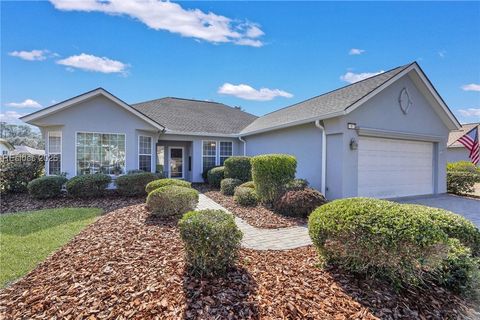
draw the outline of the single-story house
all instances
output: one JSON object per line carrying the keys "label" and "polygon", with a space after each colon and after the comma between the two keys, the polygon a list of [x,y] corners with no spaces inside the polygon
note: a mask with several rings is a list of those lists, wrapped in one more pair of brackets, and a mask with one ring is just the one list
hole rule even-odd
{"label": "single-story house", "polygon": [[455,131],[450,132],[447,145],[447,162],[467,161],[471,161],[469,157],[470,151],[466,149],[464,145],[457,141],[459,139],[471,130],[478,126],[480,131],[480,123],[470,123],[468,124],[463,124],[460,129]]}
{"label": "single-story house", "polygon": [[80,95],[23,117],[23,121],[39,127],[45,138],[47,155],[56,155],[46,164],[49,175],[65,171],[70,176],[99,172],[115,175],[134,169],[149,171],[162,171],[169,177],[185,179],[194,182],[202,182],[202,171],[216,165],[220,165],[231,155],[255,155],[269,153],[286,153],[294,155],[298,160],[297,177],[307,179],[312,186],[322,191],[330,199],[357,196],[387,198],[442,193],[446,192],[446,179],[447,143],[449,132],[461,128],[459,123],[426,76],[418,64],[414,62],[259,117],[220,103],[170,97],[133,104],[128,104],[101,88]]}
{"label": "single-story house", "polygon": [[0,151],[1,155],[5,156],[10,154],[10,152],[14,150],[14,146],[11,143],[4,139],[0,139]]}

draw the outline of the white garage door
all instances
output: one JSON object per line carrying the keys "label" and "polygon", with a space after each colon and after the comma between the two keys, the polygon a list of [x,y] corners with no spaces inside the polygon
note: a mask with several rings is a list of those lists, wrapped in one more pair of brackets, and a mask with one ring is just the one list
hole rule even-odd
{"label": "white garage door", "polygon": [[367,137],[362,137],[359,139],[358,180],[358,195],[368,197],[384,198],[431,194],[433,193],[433,143],[425,142]]}

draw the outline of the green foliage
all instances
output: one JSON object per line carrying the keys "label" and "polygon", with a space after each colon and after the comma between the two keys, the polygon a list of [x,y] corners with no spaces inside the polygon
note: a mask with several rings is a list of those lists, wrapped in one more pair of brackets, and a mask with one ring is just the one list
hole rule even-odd
{"label": "green foliage", "polygon": [[313,189],[308,188],[304,189],[288,191],[281,196],[274,204],[275,210],[281,214],[289,216],[303,217],[307,217],[313,210],[322,205],[326,203],[326,199],[321,193]]}
{"label": "green foliage", "polygon": [[208,183],[208,173],[211,169],[216,168],[221,166],[214,166],[212,167],[206,168],[202,173],[202,177],[204,181],[204,182]]}
{"label": "green foliage", "polygon": [[[480,179],[480,167],[474,165],[472,162],[468,161],[457,161],[459,162],[447,163],[447,171],[466,172],[470,172],[478,175],[478,179]],[[479,182],[480,182],[480,181],[476,181]]]}
{"label": "green foliage", "polygon": [[450,193],[459,194],[470,193],[474,192],[474,186],[477,179],[477,175],[473,173],[465,171],[447,171],[447,191]]}
{"label": "green foliage", "polygon": [[238,179],[230,178],[226,178],[221,181],[221,185],[220,189],[222,193],[222,194],[231,196],[232,195],[234,194],[235,188],[241,185],[242,183],[242,181]]}
{"label": "green foliage", "polygon": [[33,180],[29,182],[27,187],[30,195],[31,196],[37,199],[44,199],[57,197],[61,195],[63,185],[69,180],[62,176],[44,176]]}
{"label": "green foliage", "polygon": [[234,193],[234,201],[240,205],[243,206],[256,206],[258,203],[258,197],[256,193],[254,188],[242,187],[236,187]]}
{"label": "green foliage", "polygon": [[191,183],[187,181],[176,179],[168,178],[164,178],[166,179],[158,179],[151,182],[146,185],[145,190],[148,193],[152,192],[152,191],[161,187],[170,186],[179,186],[189,188],[191,187]]}
{"label": "green foliage", "polygon": [[66,185],[67,190],[68,194],[74,197],[81,198],[97,197],[103,195],[106,189],[111,181],[111,176],[104,174],[97,173],[95,174],[88,174],[76,176],[69,180]]}
{"label": "green foliage", "polygon": [[242,182],[251,181],[251,166],[250,157],[242,156],[232,156],[225,160],[224,164],[225,168],[225,178],[231,178],[241,180]]}
{"label": "green foliage", "polygon": [[252,181],[248,181],[246,182],[241,184],[239,187],[251,188],[254,189],[255,187],[254,182]]}
{"label": "green foliage", "polygon": [[307,180],[303,179],[293,179],[285,184],[283,188],[283,190],[284,192],[293,191],[303,190],[307,188],[308,188],[309,184]]}
{"label": "green foliage", "polygon": [[294,156],[282,154],[271,154],[267,155],[262,155],[256,156],[251,159],[252,167],[252,175],[256,191],[261,201],[267,204],[272,204],[281,194],[284,186],[289,182],[295,178],[296,167],[297,163]]}
{"label": "green foliage", "polygon": [[212,186],[219,189],[221,181],[224,179],[224,172],[225,168],[222,166],[218,167],[216,167],[209,170],[207,176],[208,183]]}
{"label": "green foliage", "polygon": [[387,278],[396,285],[409,284],[414,285],[423,281],[423,270],[437,267],[448,248],[447,241],[448,237],[428,213],[428,209],[420,211],[415,207],[382,200],[363,198],[351,198],[332,201],[318,208],[310,215],[308,226],[311,239],[327,263],[332,263],[351,271]]}
{"label": "green foliage", "polygon": [[145,189],[148,184],[158,178],[154,173],[146,172],[139,172],[137,173],[130,173],[126,175],[120,176],[115,179],[115,184],[117,189],[117,193],[124,196],[134,196],[145,195],[146,193]]}
{"label": "green foliage", "polygon": [[8,192],[17,193],[26,192],[28,183],[42,175],[44,170],[44,158],[40,156],[28,155],[18,155],[16,156],[12,156],[0,157],[0,192]]}
{"label": "green foliage", "polygon": [[159,216],[179,216],[189,211],[194,210],[198,203],[199,195],[197,191],[191,188],[179,186],[171,185],[158,188],[150,192],[148,195],[146,204],[152,215]]}
{"label": "green foliage", "polygon": [[191,273],[201,276],[224,275],[235,263],[243,234],[236,225],[233,216],[221,210],[203,210],[199,211],[193,211],[186,213],[179,222],[180,235],[185,245],[186,257],[186,263]]}

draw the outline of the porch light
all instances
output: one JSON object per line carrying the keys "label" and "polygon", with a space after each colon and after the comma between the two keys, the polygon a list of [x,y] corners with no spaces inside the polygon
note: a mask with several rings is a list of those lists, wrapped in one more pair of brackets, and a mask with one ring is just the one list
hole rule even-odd
{"label": "porch light", "polygon": [[358,142],[354,139],[356,138],[352,138],[350,141],[350,149],[353,150],[357,150],[358,148]]}

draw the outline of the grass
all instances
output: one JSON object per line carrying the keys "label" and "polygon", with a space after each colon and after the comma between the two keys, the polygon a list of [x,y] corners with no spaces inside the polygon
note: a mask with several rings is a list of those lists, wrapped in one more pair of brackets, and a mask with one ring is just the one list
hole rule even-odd
{"label": "grass", "polygon": [[102,213],[102,209],[90,208],[62,208],[60,209],[53,209],[7,214],[0,216],[0,287],[4,287],[13,281],[23,276],[33,269],[40,262],[44,260],[54,251],[69,241],[85,227],[96,220],[98,216]]}

